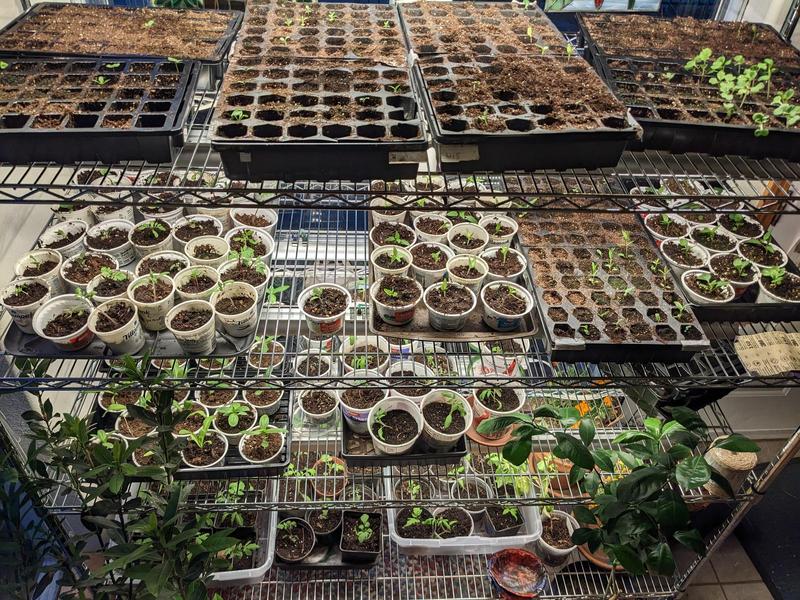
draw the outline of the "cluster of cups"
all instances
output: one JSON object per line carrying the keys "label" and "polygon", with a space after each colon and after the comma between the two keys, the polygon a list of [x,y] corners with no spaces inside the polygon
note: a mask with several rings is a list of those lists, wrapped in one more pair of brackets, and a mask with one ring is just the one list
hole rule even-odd
{"label": "cluster of cups", "polygon": [[[779,297],[765,287],[763,270],[773,267],[785,267],[789,262],[785,252],[775,244],[771,243],[771,264],[761,264],[747,254],[747,245],[765,235],[764,227],[752,216],[737,212],[735,206],[728,206],[725,213],[716,214],[704,212],[699,205],[695,216],[691,211],[666,215],[675,231],[680,231],[682,235],[669,237],[664,234],[657,224],[665,215],[659,211],[644,215],[645,226],[660,248],[664,260],[680,278],[683,289],[691,301],[696,304],[724,304],[737,299],[755,284],[759,285],[758,303],[773,303],[798,302],[792,299]],[[752,264],[749,275],[734,279],[725,279],[714,266],[722,255],[745,259]],[[713,298],[700,294],[686,283],[687,278],[706,275],[710,274],[715,278],[726,282],[722,296]],[[727,227],[722,215],[737,215],[748,229],[757,231],[756,235],[742,235],[739,229]],[[713,248],[703,243],[702,232],[709,228],[715,229],[715,237],[725,240],[725,249]],[[664,252],[666,247],[680,248],[682,243],[694,257],[691,265]],[[786,273],[786,277],[800,284],[800,277],[792,273]],[[687,201],[674,200],[667,203],[679,207]]]}
{"label": "cluster of cups", "polygon": [[[267,251],[260,259],[267,265],[275,246],[272,236],[279,216],[273,210],[260,208],[235,209],[223,208],[194,208],[195,213],[183,217],[181,207],[134,224],[132,207],[125,207],[112,212],[91,212],[87,207],[66,214],[66,218],[43,233],[39,241],[40,249],[27,252],[15,265],[16,279],[0,294],[0,299],[20,330],[51,340],[60,350],[75,351],[87,346],[97,336],[116,354],[135,353],[147,342],[143,330],[154,331],[170,330],[186,353],[207,354],[215,348],[217,328],[234,338],[251,335],[258,323],[257,308],[264,295],[269,275],[267,267],[265,281],[257,286],[237,281],[228,282],[223,286],[214,286],[198,294],[182,292],[179,288],[192,275],[202,274],[219,283],[223,273],[236,266],[237,260],[229,258],[230,240],[245,230],[250,230],[254,238],[263,243]],[[180,272],[156,275],[170,286],[169,294],[155,302],[140,302],[133,297],[134,289],[151,282],[140,262],[132,274],[124,270],[130,284],[126,290],[112,297],[103,297],[92,293],[103,277],[99,275],[87,283],[71,281],[68,274],[71,264],[90,255],[100,256],[117,271],[140,258],[176,260],[185,267]],[[88,322],[77,331],[58,337],[47,336],[44,332],[46,325],[58,315],[73,310],[90,311]],[[97,327],[98,314],[116,303],[127,304],[133,308],[134,316],[117,330],[100,332]],[[47,287],[47,293],[35,302],[25,306],[10,306],[3,300],[23,282],[37,282]],[[173,318],[186,309],[210,311],[213,317],[195,330],[179,331],[172,327]],[[116,248],[93,249],[88,240],[108,230],[126,231],[129,235]],[[205,235],[185,240],[174,234],[182,225],[203,220],[212,224],[218,235]],[[249,296],[254,302],[241,314],[222,314],[214,308],[223,298]],[[134,232],[149,227],[154,221],[169,228],[169,235],[156,239],[149,245],[133,239]],[[271,223],[268,227],[250,227],[236,217],[246,215],[262,217]],[[27,268],[49,262],[56,263],[52,269],[35,277],[23,277]],[[195,249],[206,245],[213,247],[217,256],[211,260],[195,256]],[[75,238],[70,243],[49,249],[52,244],[66,236]]]}

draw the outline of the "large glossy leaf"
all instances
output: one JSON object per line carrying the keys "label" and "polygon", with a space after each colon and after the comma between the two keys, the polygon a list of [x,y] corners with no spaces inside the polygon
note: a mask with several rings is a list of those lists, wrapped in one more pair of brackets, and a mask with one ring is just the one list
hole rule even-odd
{"label": "large glossy leaf", "polygon": [[608,472],[613,472],[614,468],[614,459],[611,451],[603,449],[592,450],[592,455],[596,464],[599,466],[601,470]]}
{"label": "large glossy leaf", "polygon": [[657,509],[658,521],[661,527],[668,535],[685,527],[689,519],[689,512],[687,507],[680,494],[673,492],[667,492],[659,500]]}
{"label": "large glossy leaf", "polygon": [[641,431],[625,431],[614,438],[613,443],[615,444],[624,445],[644,441],[651,441],[653,438],[649,433]]}
{"label": "large glossy leaf", "polygon": [[672,553],[668,545],[663,542],[659,542],[655,548],[648,553],[647,558],[647,564],[657,574],[666,576],[674,574],[676,566]]}
{"label": "large glossy leaf", "polygon": [[591,418],[585,418],[581,420],[579,426],[579,434],[581,439],[586,446],[589,446],[591,444],[595,437],[596,432],[594,424]]}
{"label": "large glossy leaf", "polygon": [[503,449],[502,454],[505,459],[517,466],[524,464],[527,460],[532,450],[532,443],[530,438],[526,438],[524,439],[515,439],[506,444],[506,445]]}
{"label": "large glossy leaf", "polygon": [[594,468],[594,460],[588,448],[577,439],[567,434],[560,432],[555,432],[555,436],[558,443],[553,449],[553,453],[556,457],[569,460],[580,467],[589,470]]}
{"label": "large glossy leaf", "polygon": [[621,502],[631,503],[642,501],[649,498],[664,486],[667,480],[667,476],[665,471],[657,467],[645,467],[636,470],[624,477],[618,484],[616,490],[617,496]]}
{"label": "large glossy leaf", "polygon": [[707,427],[705,423],[697,412],[686,407],[680,406],[674,406],[669,411],[673,419],[683,425],[687,430],[695,432],[702,433],[706,431]]}
{"label": "large glossy leaf", "polygon": [[573,507],[572,513],[579,523],[592,525],[596,524],[596,518],[592,512],[586,507],[581,505],[576,505],[578,506]]}
{"label": "large glossy leaf", "polygon": [[477,429],[478,433],[483,434],[493,434],[503,431],[509,427],[518,423],[531,423],[527,416],[520,413],[515,413],[515,414],[490,418],[485,420],[478,424]]}
{"label": "large glossy leaf", "polygon": [[694,551],[698,554],[703,554],[705,551],[705,545],[702,538],[697,530],[692,529],[692,530],[679,531],[674,533],[673,536],[678,542]]}
{"label": "large glossy leaf", "polygon": [[630,573],[635,575],[639,575],[645,573],[645,567],[643,563],[636,552],[627,546],[621,545],[610,545],[608,548],[610,552],[619,564]]}
{"label": "large glossy leaf", "polygon": [[706,483],[711,479],[711,471],[708,464],[702,456],[691,456],[681,461],[677,464],[675,472],[678,483],[685,490],[691,490],[700,487]]}
{"label": "large glossy leaf", "polygon": [[718,440],[713,443],[712,447],[724,449],[733,452],[757,452],[761,449],[756,443],[740,434],[734,433],[723,439]]}

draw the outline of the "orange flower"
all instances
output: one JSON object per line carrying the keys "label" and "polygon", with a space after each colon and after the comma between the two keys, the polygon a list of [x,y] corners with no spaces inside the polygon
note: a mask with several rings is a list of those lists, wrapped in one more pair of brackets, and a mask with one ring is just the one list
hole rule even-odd
{"label": "orange flower", "polygon": [[585,401],[580,401],[575,407],[578,411],[581,416],[583,416],[590,412],[591,408],[587,402]]}
{"label": "orange flower", "polygon": [[607,396],[603,398],[603,401],[604,405],[610,408],[613,404],[612,398],[609,396]]}

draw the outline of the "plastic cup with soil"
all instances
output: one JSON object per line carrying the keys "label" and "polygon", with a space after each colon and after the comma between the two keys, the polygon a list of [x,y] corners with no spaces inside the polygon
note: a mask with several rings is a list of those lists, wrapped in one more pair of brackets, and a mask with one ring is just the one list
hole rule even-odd
{"label": "plastic cup with soil", "polygon": [[680,238],[686,236],[690,230],[690,225],[686,220],[676,214],[652,213],[646,216],[644,220],[645,227],[658,243],[668,238]]}
{"label": "plastic cup with soil", "polygon": [[466,475],[457,479],[452,485],[450,491],[450,495],[454,500],[467,499],[487,499],[486,505],[477,505],[470,503],[469,508],[466,509],[472,518],[474,523],[479,523],[484,517],[486,513],[486,509],[494,495],[490,486],[482,478],[470,475]]}
{"label": "plastic cup with soil", "polygon": [[518,230],[518,223],[512,218],[504,216],[485,216],[479,220],[479,226],[486,230],[489,235],[490,243],[492,244],[507,245],[512,241]]}
{"label": "plastic cup with soil", "polygon": [[244,432],[238,443],[238,449],[240,454],[244,459],[253,464],[265,464],[276,460],[280,455],[284,447],[286,430],[271,425],[269,415],[262,414],[253,428]]}
{"label": "plastic cup with soil", "polygon": [[290,564],[301,562],[308,557],[313,550],[316,540],[313,528],[305,520],[295,517],[280,521],[277,526],[275,545],[275,551],[279,560]]}
{"label": "plastic cup with soil", "polygon": [[412,343],[412,353],[413,361],[425,366],[436,375],[443,376],[450,376],[459,374],[456,361],[448,352],[442,344],[417,340]]}
{"label": "plastic cup with soil", "polygon": [[[473,408],[474,422],[476,429],[485,419],[513,414],[521,410],[525,403],[525,394],[522,388],[509,385],[499,385],[497,386],[483,386],[475,388],[473,395],[474,403]],[[510,431],[510,427],[491,433],[478,432],[485,438],[495,440],[504,437]]]}
{"label": "plastic cup with soil", "polygon": [[409,248],[416,243],[416,234],[412,228],[404,224],[400,223],[383,222],[376,225],[369,232],[370,239],[375,247],[390,246],[397,246],[405,248]]}
{"label": "plastic cup with soil", "polygon": [[96,252],[83,252],[66,259],[62,265],[61,270],[61,276],[71,290],[81,290],[85,291],[88,284],[94,277],[100,274],[103,268],[115,270],[119,268],[119,266],[115,259],[108,254]]}
{"label": "plastic cup with soil", "polygon": [[316,476],[311,479],[311,484],[317,496],[324,498],[334,498],[341,495],[348,483],[348,476],[346,464],[341,458],[327,454],[322,454],[319,458],[311,467]]}
{"label": "plastic cup with soil", "polygon": [[782,267],[786,266],[788,262],[788,258],[785,252],[772,241],[771,232],[769,232],[760,238],[748,240],[744,240],[738,243],[737,248],[737,252],[744,258],[749,260],[760,269],[772,267]]}
{"label": "plastic cup with soil", "polygon": [[347,378],[340,379],[336,392],[345,421],[352,432],[359,435],[367,435],[367,421],[370,410],[378,402],[386,398],[389,391],[377,381],[382,376],[378,371],[356,369],[350,373]]}
{"label": "plastic cup with soil", "polygon": [[446,262],[456,254],[448,246],[437,243],[423,243],[415,244],[410,250],[412,257],[412,262],[411,273],[425,288],[442,280],[446,274]]}
{"label": "plastic cup with soil", "polygon": [[252,208],[235,208],[231,210],[231,217],[234,227],[248,227],[262,230],[274,237],[277,228],[278,220],[278,214],[275,210],[267,208],[254,207]]}
{"label": "plastic cup with soil", "polygon": [[407,399],[394,396],[390,396],[374,404],[368,416],[368,430],[377,454],[392,455],[401,455],[409,452],[421,434],[423,426],[422,414],[415,403]]}
{"label": "plastic cup with soil", "polygon": [[332,508],[325,507],[318,509],[312,509],[307,511],[305,515],[305,519],[313,529],[316,537],[317,544],[326,546],[337,545],[340,539],[342,519],[342,511]]}
{"label": "plastic cup with soil", "polygon": [[448,230],[454,225],[449,218],[432,213],[428,213],[415,218],[413,222],[413,227],[419,242],[427,242],[446,243]]}
{"label": "plastic cup with soil", "polygon": [[130,299],[113,299],[100,304],[94,312],[89,316],[88,327],[114,353],[119,355],[136,353],[145,345],[146,341],[141,324],[139,320],[137,307]]}
{"label": "plastic cup with soil", "polygon": [[423,289],[418,281],[409,277],[397,275],[390,275],[378,281],[374,282],[370,288],[370,297],[373,301],[377,310],[377,316],[383,321],[391,325],[402,326],[412,321],[417,307],[422,297]]}
{"label": "plastic cup with soil", "polygon": [[757,239],[764,235],[764,228],[756,219],[749,215],[738,213],[726,213],[719,216],[718,223],[720,226],[739,240],[750,239]]}
{"label": "plastic cup with soil", "polygon": [[388,275],[407,275],[411,265],[412,260],[412,256],[407,249],[395,246],[389,247],[380,247],[374,250],[371,254],[370,259],[375,275],[375,279],[378,280]]}
{"label": "plastic cup with soil", "polygon": [[85,203],[79,202],[72,200],[60,204],[56,207],[51,209],[53,213],[54,221],[61,222],[72,220],[80,220],[85,222],[90,226],[95,223],[95,218],[90,206]]}
{"label": "plastic cup with soil", "polygon": [[128,288],[128,298],[132,300],[137,308],[144,328],[151,331],[160,331],[166,328],[165,318],[174,305],[174,284],[171,278],[162,274],[151,273],[145,276],[140,277],[131,282]]}
{"label": "plastic cup with soil", "polygon": [[487,507],[487,515],[485,523],[487,534],[491,537],[507,537],[516,535],[525,523],[519,507],[513,506],[503,506],[495,505]]}
{"label": "plastic cup with soil", "polygon": [[219,274],[215,269],[205,266],[191,266],[176,274],[173,279],[179,301],[198,300],[206,300],[210,298],[215,289],[216,284],[219,282]]}
{"label": "plastic cup with soil", "polygon": [[171,249],[172,245],[172,226],[163,219],[159,218],[153,218],[141,222],[131,229],[129,233],[129,239],[134,248],[137,255],[143,258],[153,253]]}
{"label": "plastic cup with soil", "polygon": [[285,392],[283,385],[279,380],[273,380],[266,381],[248,381],[243,392],[244,399],[252,405],[257,411],[259,415],[266,414],[271,416],[278,412],[280,404]]}
{"label": "plastic cup with soil", "polygon": [[332,391],[318,390],[306,390],[301,393],[299,399],[299,405],[305,419],[311,423],[318,425],[328,423],[335,418],[338,407],[338,398]]}
{"label": "plastic cup with soil", "polygon": [[198,433],[190,435],[189,439],[181,453],[183,463],[190,468],[199,469],[221,466],[224,464],[226,455],[229,447],[226,437],[215,431],[207,429],[213,417],[209,416]]}
{"label": "plastic cup with soil", "polygon": [[60,277],[60,270],[63,260],[61,254],[54,250],[49,250],[42,249],[29,251],[16,261],[14,268],[15,276],[21,278],[41,278],[48,284],[51,294],[58,295],[65,291],[63,281]]}
{"label": "plastic cup with soil", "polygon": [[739,297],[751,286],[756,283],[759,277],[759,270],[749,261],[743,258],[736,253],[721,253],[711,257],[708,268],[717,278],[728,281],[733,287],[735,291],[735,297]]}
{"label": "plastic cup with soil", "polygon": [[173,415],[176,410],[186,414],[181,420],[173,425],[172,432],[176,437],[187,437],[191,434],[197,434],[202,428],[208,415],[208,410],[197,402],[193,402],[189,400],[185,400],[177,405],[173,404]]}
{"label": "plastic cup with soil", "polygon": [[259,324],[257,300],[258,294],[252,285],[242,282],[229,281],[222,284],[222,290],[217,289],[211,296],[210,301],[215,310],[218,323],[229,336],[239,338],[251,335]]}
{"label": "plastic cup with soil", "polygon": [[82,349],[90,343],[94,336],[88,327],[89,316],[94,308],[90,300],[70,294],[51,298],[42,304],[33,315],[32,322],[33,329],[38,336],[51,341],[58,349],[66,351],[74,351]]}
{"label": "plastic cup with soil", "polygon": [[128,441],[136,441],[149,435],[155,431],[156,427],[144,421],[129,414],[127,410],[120,414],[115,421],[115,432]]}
{"label": "plastic cup with soil", "polygon": [[437,376],[436,372],[425,364],[408,359],[404,359],[392,363],[387,370],[386,374],[392,390],[390,395],[408,399],[419,405],[422,399],[431,389],[433,383]]}
{"label": "plastic cup with soil", "polygon": [[88,249],[108,254],[115,258],[120,266],[128,265],[137,257],[129,238],[130,231],[134,226],[133,222],[121,220],[108,220],[94,226],[86,233],[85,244]]}
{"label": "plastic cup with soil", "polygon": [[433,515],[433,529],[435,537],[441,539],[447,539],[467,537],[471,536],[474,531],[474,521],[470,512],[464,508],[458,507],[451,507],[449,508],[439,508],[434,510]]}
{"label": "plastic cup with soil", "polygon": [[214,419],[213,426],[216,431],[224,436],[232,446],[236,446],[244,433],[256,424],[257,416],[256,410],[246,402],[239,401],[235,401],[218,407],[214,413]]}
{"label": "plastic cup with soil", "polygon": [[662,241],[660,247],[661,252],[667,262],[675,272],[681,275],[686,271],[690,269],[703,269],[707,268],[710,255],[706,249],[686,236],[679,238],[670,238]]}
{"label": "plastic cup with soil", "polygon": [[681,277],[681,283],[688,296],[690,301],[696,304],[723,304],[732,301],[736,295],[733,287],[728,281],[717,278],[714,274],[708,271],[698,270],[688,270]]}
{"label": "plastic cup with soil", "polygon": [[449,247],[458,255],[463,254],[478,255],[485,249],[489,242],[489,233],[483,228],[478,225],[470,223],[461,223],[453,226],[448,232],[447,237]]}
{"label": "plastic cup with soil", "polygon": [[274,251],[275,243],[271,235],[267,233],[263,230],[251,227],[237,227],[232,229],[225,235],[225,239],[228,243],[232,252],[241,253],[244,248],[249,248],[255,257],[260,257],[267,265]]}
{"label": "plastic cup with soil", "polygon": [[[435,487],[424,477],[427,477],[427,472],[422,472],[415,474],[411,473],[411,477],[400,479],[394,482],[393,493],[395,499],[402,500],[412,500],[416,501],[432,499],[435,495]],[[395,471],[396,476],[399,471]]]}
{"label": "plastic cup with soil", "polygon": [[173,334],[181,347],[187,354],[195,354],[206,355],[211,353],[216,345],[215,310],[209,302],[202,300],[190,300],[172,308],[166,316],[165,321],[167,329]]}
{"label": "plastic cup with soil", "polygon": [[332,375],[332,362],[330,357],[313,352],[299,353],[295,358],[293,366],[295,374],[301,379],[312,378],[318,378]]}
{"label": "plastic cup with soil", "polygon": [[474,295],[478,295],[489,270],[487,264],[482,258],[472,255],[458,255],[448,260],[447,265],[447,279],[451,282],[465,287],[472,291]]}
{"label": "plastic cup with soil", "polygon": [[527,260],[524,255],[517,251],[506,246],[497,246],[483,251],[480,256],[487,264],[487,274],[485,280],[486,283],[497,281],[505,281],[516,282],[525,270],[527,266]]}
{"label": "plastic cup with soil", "polygon": [[223,232],[223,225],[218,219],[205,215],[191,215],[180,219],[174,224],[173,229],[174,246],[176,250],[184,252],[187,243],[193,239],[203,236],[221,236]]}
{"label": "plastic cup with soil", "polygon": [[390,346],[388,340],[382,336],[366,335],[358,336],[352,335],[344,338],[341,348],[343,370],[345,374],[349,374],[356,370],[373,370],[383,374],[389,365],[390,355]]}
{"label": "plastic cup with soil", "polygon": [[734,251],[739,241],[734,236],[718,226],[704,225],[696,225],[690,231],[689,236],[696,242],[708,251],[712,255],[717,253]]}
{"label": "plastic cup with soil", "polygon": [[542,536],[537,542],[538,547],[545,557],[555,561],[561,561],[577,547],[571,540],[572,532],[580,527],[576,520],[569,514],[559,510],[552,510],[542,516]]}
{"label": "plastic cup with soil", "polygon": [[757,298],[757,302],[762,303],[796,303],[800,302],[800,277],[793,273],[788,272],[784,267],[770,267],[772,268],[762,269],[759,281],[759,294]]}
{"label": "plastic cup with soil", "polygon": [[444,280],[441,282],[433,285],[426,289],[423,296],[425,305],[428,311],[429,323],[432,329],[442,331],[457,331],[463,329],[469,316],[477,304],[477,297],[470,288],[460,284]]}
{"label": "plastic cup with soil", "polygon": [[432,539],[435,537],[433,524],[433,514],[426,508],[417,506],[404,508],[396,514],[395,528],[398,536],[408,539]]}
{"label": "plastic cup with soil", "polygon": [[140,277],[153,273],[162,273],[172,278],[180,271],[190,266],[190,262],[187,256],[179,252],[169,250],[164,251],[155,252],[142,259],[136,266],[135,271],[135,276]]}
{"label": "plastic cup with soil", "polygon": [[221,406],[234,402],[237,397],[239,392],[234,386],[234,381],[228,381],[226,378],[218,381],[209,382],[207,387],[203,387],[196,392],[196,398],[199,403],[209,410],[209,413],[213,413]]}
{"label": "plastic cup with soil", "polygon": [[25,333],[30,334],[34,333],[32,322],[34,313],[47,301],[52,297],[49,284],[43,278],[22,278],[13,281],[5,287],[0,295],[0,302],[11,317],[17,327]]}
{"label": "plastic cup with soil", "polygon": [[483,286],[480,295],[483,307],[483,319],[487,326],[497,331],[504,332],[514,331],[521,328],[525,317],[533,309],[534,301],[530,293],[520,285],[509,282],[497,282]]}
{"label": "plastic cup with soil", "polygon": [[84,239],[88,229],[88,224],[80,220],[68,220],[52,226],[44,231],[39,238],[38,245],[44,249],[55,250],[65,259],[81,252],[84,246]]}
{"label": "plastic cup with soil", "polygon": [[265,337],[257,336],[255,341],[251,346],[248,353],[247,360],[249,366],[259,371],[266,370],[271,373],[279,371],[283,365],[286,351],[284,345],[270,336]]}
{"label": "plastic cup with soil", "polygon": [[256,289],[258,296],[258,302],[261,302],[264,297],[266,289],[266,285],[271,275],[270,268],[259,258],[249,259],[245,258],[240,255],[238,258],[227,260],[220,265],[216,270],[219,272],[221,281],[239,281],[248,283]]}
{"label": "plastic cup with soil", "polygon": [[473,420],[473,414],[470,405],[462,395],[456,392],[448,390],[433,390],[424,396],[421,403],[421,410],[424,420],[422,438],[424,442],[429,448],[439,451],[446,451],[454,447],[458,441],[472,424]]}
{"label": "plastic cup with soil", "polygon": [[379,513],[365,513],[358,511],[344,511],[342,521],[342,529],[340,543],[340,550],[344,561],[359,563],[370,563],[376,561],[381,552],[383,531],[383,515]]}
{"label": "plastic cup with soil", "polygon": [[302,291],[298,298],[298,305],[305,318],[310,332],[314,334],[321,334],[328,335],[338,333],[343,327],[347,311],[352,302],[352,298],[348,290],[336,284],[322,283],[309,286]]}
{"label": "plastic cup with soil", "polygon": [[184,251],[192,263],[199,266],[207,266],[215,269],[227,261],[230,250],[228,242],[222,238],[214,236],[200,236],[193,239],[186,244]]}
{"label": "plastic cup with soil", "polygon": [[95,276],[87,285],[87,294],[91,296],[94,303],[98,305],[115,298],[127,298],[127,291],[128,287],[134,278],[133,274],[124,270],[104,268],[99,275]]}
{"label": "plastic cup with soil", "polygon": [[401,223],[405,222],[407,197],[403,195],[388,193],[391,192],[402,192],[403,188],[402,183],[393,181],[373,180],[370,186],[373,193],[378,191],[387,192],[385,196],[373,198],[370,202],[371,214],[374,223],[389,222]]}

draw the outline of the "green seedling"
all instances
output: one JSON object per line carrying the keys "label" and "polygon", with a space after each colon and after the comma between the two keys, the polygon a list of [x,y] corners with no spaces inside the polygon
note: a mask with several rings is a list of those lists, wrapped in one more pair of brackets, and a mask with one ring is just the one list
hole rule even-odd
{"label": "green seedling", "polygon": [[362,544],[369,540],[373,535],[373,531],[370,525],[369,515],[363,513],[360,517],[355,529],[356,536],[359,543]]}
{"label": "green seedling", "polygon": [[430,254],[432,260],[437,263],[441,261],[441,251],[437,251]]}
{"label": "green seedling", "polygon": [[450,218],[458,218],[473,224],[478,224],[478,219],[468,211],[460,210],[447,211],[446,216]]}
{"label": "green seedling", "polygon": [[440,293],[444,296],[445,296],[449,288],[449,283],[445,280],[443,280],[440,284],[438,288]]}
{"label": "green seedling", "polygon": [[387,243],[395,245],[404,246],[409,246],[410,243],[402,237],[399,231],[395,231],[391,236],[384,238],[384,243]]}
{"label": "green seedling", "polygon": [[212,443],[208,436],[209,431],[214,419],[214,414],[208,415],[204,418],[203,423],[199,430],[195,433],[182,428],[179,433],[188,436],[189,440],[200,448],[202,448]]}
{"label": "green seedling", "polygon": [[143,24],[143,28],[149,29],[153,27],[155,24],[155,19],[150,19]]}
{"label": "green seedling", "polygon": [[450,428],[455,414],[458,414],[466,418],[466,410],[461,400],[457,398],[453,397],[448,402],[450,410],[444,420],[443,425],[444,429],[446,430]]}
{"label": "green seedling", "polygon": [[387,297],[394,299],[399,297],[399,293],[394,290],[391,288],[383,288],[383,290]]}
{"label": "green seedling", "polygon": [[492,405],[498,409],[502,409],[502,390],[499,388],[487,388],[480,391],[478,395],[479,400],[486,406]]}
{"label": "green seedling", "polygon": [[423,511],[423,509],[419,507],[413,507],[410,516],[408,517],[403,525],[404,529],[422,524],[422,520],[421,518]]}
{"label": "green seedling", "polygon": [[727,287],[728,283],[727,281],[714,277],[711,273],[703,273],[695,276],[699,289],[707,294],[712,294],[718,291],[723,290]]}
{"label": "green seedling", "polygon": [[297,527],[297,522],[293,520],[285,520],[277,525],[278,530],[282,532],[287,539],[291,541],[292,544],[296,545],[300,543],[299,536],[294,533]]}
{"label": "green seedling", "polygon": [[510,251],[509,247],[507,246],[502,246],[498,248],[498,251],[501,257],[501,260],[502,264],[505,264],[508,258]]}
{"label": "green seedling", "polygon": [[376,412],[373,418],[373,422],[378,425],[377,435],[380,440],[385,441],[385,429],[392,429],[384,423],[386,416],[386,412],[381,406]]}
{"label": "green seedling", "polygon": [[573,55],[574,55],[576,50],[572,43],[568,42],[565,48],[566,53],[568,61],[570,60]]}
{"label": "green seedling", "polygon": [[250,409],[246,404],[235,402],[228,405],[218,408],[217,412],[225,417],[229,426],[233,428],[237,427],[241,419],[250,413]]}
{"label": "green seedling", "polygon": [[278,286],[274,286],[267,288],[266,293],[267,293],[268,301],[270,304],[278,302],[279,294],[289,289],[291,285],[285,284]]}
{"label": "green seedling", "polygon": [[786,277],[787,273],[786,269],[783,267],[770,267],[765,269],[761,272],[763,276],[769,279],[772,287],[778,287],[782,285]]}
{"label": "green seedling", "polygon": [[547,45],[540,44],[536,44],[536,46],[540,51],[540,56],[544,56],[547,52],[549,50],[549,46]]}
{"label": "green seedling", "polygon": [[736,271],[738,276],[743,279],[747,277],[746,273],[750,268],[752,263],[748,260],[740,257],[738,257],[733,260],[733,267]]}

